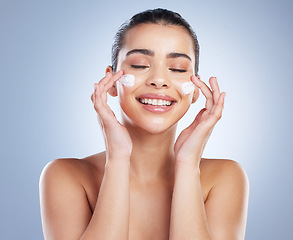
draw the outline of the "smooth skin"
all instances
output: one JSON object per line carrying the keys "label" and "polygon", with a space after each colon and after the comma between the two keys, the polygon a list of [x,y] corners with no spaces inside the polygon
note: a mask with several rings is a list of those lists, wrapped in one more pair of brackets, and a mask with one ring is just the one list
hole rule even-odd
{"label": "smooth skin", "polygon": [[[160,240],[195,239],[239,240],[245,238],[249,191],[249,183],[245,171],[236,161],[225,159],[206,159],[202,157],[205,146],[216,124],[221,118],[224,106],[225,91],[221,93],[216,77],[209,78],[210,87],[194,75],[194,55],[191,38],[185,30],[177,26],[154,24],[142,24],[127,32],[125,43],[118,56],[117,73],[113,72],[111,67],[107,67],[105,77],[95,84],[95,90],[91,97],[105,140],[106,151],[81,159],[57,159],[48,164],[43,171],[40,181],[40,194],[42,221],[45,239],[122,239],[139,240],[156,239]],[[142,108],[136,97],[148,92],[168,94],[177,100],[171,111],[162,114],[151,113]],[[193,122],[175,139],[177,123],[184,115],[191,104],[196,102],[201,91],[206,99],[205,107],[196,116]],[[122,112],[122,124],[118,121],[107,103],[107,93],[114,97],[118,96]],[[130,88],[122,86],[117,80],[126,73],[133,74],[136,78],[135,85]],[[182,83],[191,80],[196,86],[193,94],[183,95],[180,88]],[[187,54],[191,59],[182,57],[170,58],[169,52]],[[151,51],[128,53],[134,49],[146,49]]]}

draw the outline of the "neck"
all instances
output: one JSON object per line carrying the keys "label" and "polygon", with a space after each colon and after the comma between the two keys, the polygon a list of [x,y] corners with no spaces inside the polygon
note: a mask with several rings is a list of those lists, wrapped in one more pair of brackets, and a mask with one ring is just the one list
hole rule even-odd
{"label": "neck", "polygon": [[130,162],[130,177],[141,183],[145,184],[167,179],[171,177],[174,170],[175,163],[174,152],[174,143],[177,125],[177,124],[162,132],[158,133],[151,133],[135,125],[128,123],[130,122],[123,120],[123,125],[127,128],[133,143],[133,147]]}

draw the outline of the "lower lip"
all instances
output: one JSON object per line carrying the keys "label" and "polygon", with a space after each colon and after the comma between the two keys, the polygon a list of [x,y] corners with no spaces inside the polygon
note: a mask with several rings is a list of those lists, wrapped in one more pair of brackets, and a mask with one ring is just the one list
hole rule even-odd
{"label": "lower lip", "polygon": [[171,103],[173,104],[169,106],[160,106],[146,105],[139,102],[142,106],[145,109],[151,112],[158,113],[163,113],[167,112],[171,110],[175,103]]}

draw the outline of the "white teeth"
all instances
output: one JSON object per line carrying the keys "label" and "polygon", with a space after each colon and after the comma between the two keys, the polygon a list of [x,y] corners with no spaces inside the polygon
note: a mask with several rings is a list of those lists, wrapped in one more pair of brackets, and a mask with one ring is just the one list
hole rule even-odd
{"label": "white teeth", "polygon": [[143,103],[152,105],[157,106],[167,106],[165,105],[169,106],[171,105],[171,101],[164,100],[160,99],[151,99],[143,98],[139,100]]}

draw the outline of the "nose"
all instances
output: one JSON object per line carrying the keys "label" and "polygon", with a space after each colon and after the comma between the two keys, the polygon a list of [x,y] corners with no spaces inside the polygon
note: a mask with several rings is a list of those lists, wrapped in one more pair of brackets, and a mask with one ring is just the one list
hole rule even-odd
{"label": "nose", "polygon": [[169,88],[170,86],[170,82],[168,78],[167,74],[164,73],[163,70],[154,70],[153,72],[146,81],[146,85],[151,87],[158,88]]}

